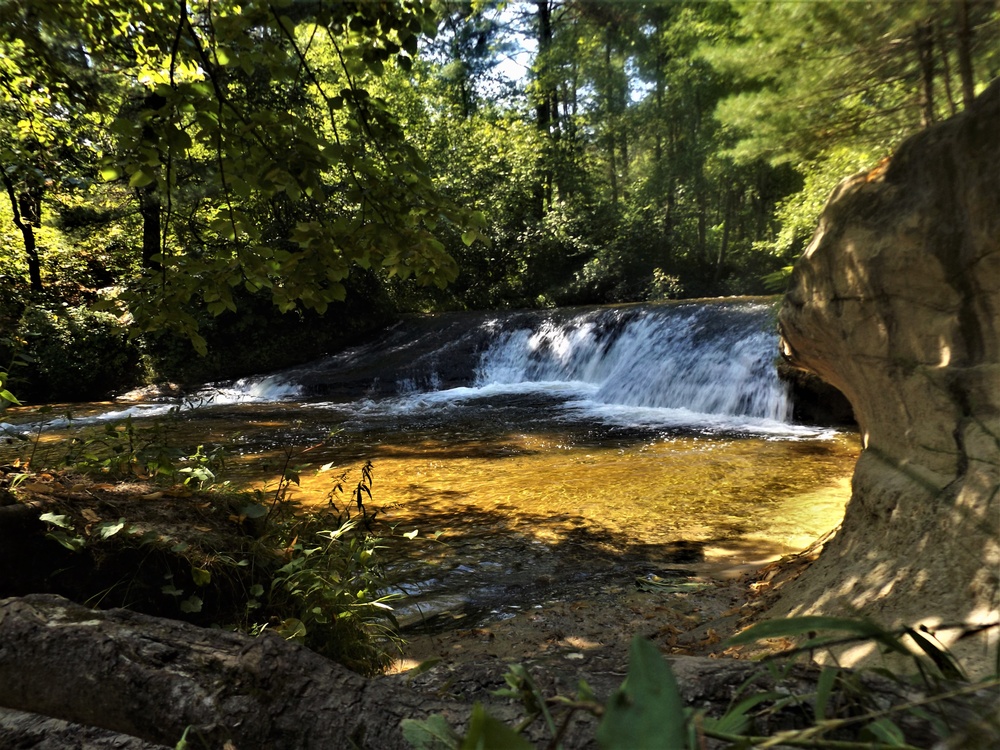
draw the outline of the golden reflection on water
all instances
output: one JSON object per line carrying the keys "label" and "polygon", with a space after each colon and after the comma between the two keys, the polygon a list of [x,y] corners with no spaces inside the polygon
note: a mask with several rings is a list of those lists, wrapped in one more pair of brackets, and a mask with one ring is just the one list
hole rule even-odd
{"label": "golden reflection on water", "polygon": [[[457,448],[430,439],[403,446],[387,444],[373,446],[368,455],[374,466],[373,504],[386,509],[386,519],[425,534],[456,532],[461,525],[480,524],[531,535],[544,542],[558,542],[583,528],[604,531],[628,544],[655,547],[682,541],[705,543],[706,562],[731,566],[801,550],[839,524],[850,493],[850,477],[858,452],[853,436],[840,435],[829,441],[780,441],[751,438],[729,439],[689,437],[613,447],[567,446],[554,438],[535,435],[509,435],[500,443],[466,444]],[[297,496],[305,502],[322,502],[329,491],[331,476],[302,474]],[[320,449],[313,460],[336,461],[336,456]],[[348,487],[358,480],[351,474]]]}
{"label": "golden reflection on water", "polygon": [[[502,433],[445,427],[324,438],[320,413],[240,406],[212,414],[160,422],[160,435],[193,451],[198,444],[222,443],[233,449],[226,476],[238,486],[273,489],[285,463],[299,468],[300,485],[292,490],[302,503],[324,503],[335,479],[348,470],[344,500],[358,480],[365,459],[374,463],[373,507],[381,509],[381,517],[405,530],[419,529],[422,539],[435,533],[479,539],[488,546],[497,533],[515,532],[545,543],[560,543],[583,531],[615,548],[654,549],[680,542],[699,542],[708,567],[717,571],[801,550],[839,524],[850,493],[850,477],[860,449],[856,435],[843,433],[826,440],[783,440],[707,436],[601,441],[574,439],[556,432]],[[36,464],[59,461],[65,430],[42,433]],[[5,461],[25,447],[7,446],[0,454]],[[142,430],[152,430],[153,420],[139,420]],[[336,465],[332,471],[317,473],[326,462]]]}

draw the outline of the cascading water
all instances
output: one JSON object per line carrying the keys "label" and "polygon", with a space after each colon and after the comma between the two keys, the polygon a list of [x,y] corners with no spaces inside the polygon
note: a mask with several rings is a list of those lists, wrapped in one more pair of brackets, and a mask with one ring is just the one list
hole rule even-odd
{"label": "cascading water", "polygon": [[[208,386],[185,397],[155,404],[147,403],[76,419],[76,424],[255,403],[292,402],[345,411],[346,418],[363,420],[382,415],[397,417],[431,417],[445,409],[468,407],[465,419],[511,419],[513,424],[545,412],[554,418],[640,429],[673,429],[763,433],[793,437],[818,434],[814,429],[790,424],[791,399],[774,366],[778,350],[770,306],[759,302],[731,300],[726,301],[506,313],[462,313],[414,318],[399,324],[367,344],[285,372]],[[0,425],[0,430],[26,432],[36,425]],[[46,428],[62,425],[58,420],[45,423]],[[483,407],[493,409],[490,414],[474,411]]]}
{"label": "cascading water", "polygon": [[476,386],[507,385],[518,383],[575,382],[592,388],[591,400],[598,403],[664,409],[682,409],[698,413],[788,421],[791,411],[787,389],[777,376],[774,361],[777,349],[777,335],[765,328],[769,311],[762,305],[647,307],[590,312],[559,321],[545,320],[535,327],[502,331],[482,355],[476,375]]}

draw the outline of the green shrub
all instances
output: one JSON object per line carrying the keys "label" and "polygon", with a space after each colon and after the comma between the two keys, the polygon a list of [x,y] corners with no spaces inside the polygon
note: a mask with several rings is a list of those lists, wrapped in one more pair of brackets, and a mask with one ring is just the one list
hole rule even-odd
{"label": "green shrub", "polygon": [[18,337],[23,343],[23,352],[31,361],[26,373],[18,373],[24,382],[18,384],[18,392],[35,401],[73,401],[105,398],[115,391],[133,384],[135,379],[136,354],[128,341],[126,328],[110,313],[94,311],[84,306],[48,306],[39,305],[26,308],[18,324]]}

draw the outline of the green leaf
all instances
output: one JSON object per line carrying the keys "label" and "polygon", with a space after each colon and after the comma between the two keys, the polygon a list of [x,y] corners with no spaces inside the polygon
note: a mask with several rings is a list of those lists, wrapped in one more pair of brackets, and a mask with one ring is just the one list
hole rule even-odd
{"label": "green leaf", "polygon": [[[878,641],[895,651],[906,654],[910,653],[891,632],[885,630],[870,620],[859,618],[841,618],[821,616],[803,616],[791,618],[770,620],[759,623],[728,639],[727,645],[741,645],[768,638],[795,637],[811,634],[821,631],[832,631]],[[822,645],[822,641],[817,641],[815,645]]]}
{"label": "green leaf", "polygon": [[208,585],[211,581],[211,572],[205,569],[192,566],[191,571],[193,581],[198,586],[203,586]]}
{"label": "green leaf", "polygon": [[124,519],[119,519],[119,522],[104,522],[95,526],[95,534],[105,540],[119,533],[126,525]]}
{"label": "green leaf", "polygon": [[967,677],[956,659],[945,649],[936,645],[928,638],[915,629],[907,628],[906,632],[934,663],[944,677],[955,680],[968,681]]}
{"label": "green leaf", "polygon": [[459,750],[535,750],[532,744],[511,728],[486,712],[485,708],[478,701],[473,708],[468,731],[461,745]]}
{"label": "green leaf", "polygon": [[830,667],[824,667],[821,672],[817,684],[816,695],[814,709],[816,723],[824,722],[827,717],[827,709],[834,685],[839,672],[836,668]]}
{"label": "green leaf", "polygon": [[133,173],[129,181],[130,187],[137,188],[147,186],[154,182],[155,178],[153,174],[143,169],[140,169]]}
{"label": "green leaf", "polygon": [[192,333],[190,336],[191,342],[195,350],[199,355],[203,356],[207,355],[207,341],[200,335],[196,333]]}
{"label": "green leaf", "polygon": [[40,515],[38,520],[66,529],[72,529],[73,525],[66,515],[59,515],[48,512]]}
{"label": "green leaf", "polygon": [[459,747],[460,739],[447,720],[442,714],[434,714],[423,720],[404,719],[401,723],[401,728],[404,738],[413,746],[414,750],[454,750]]}
{"label": "green leaf", "polygon": [[762,703],[779,700],[787,696],[774,692],[763,692],[749,696],[733,707],[726,711],[724,715],[716,719],[705,717],[704,726],[715,731],[727,734],[736,734],[744,731],[749,723],[747,716],[751,709],[755,708]]}
{"label": "green leaf", "polygon": [[865,726],[864,731],[878,741],[892,747],[906,747],[907,745],[903,731],[893,722],[887,718],[881,718]]}
{"label": "green leaf", "polygon": [[108,182],[114,181],[118,179],[122,176],[122,171],[119,167],[113,166],[108,167],[101,168],[100,174],[102,179]]}
{"label": "green leaf", "polygon": [[55,541],[67,549],[73,552],[78,552],[86,546],[86,540],[80,536],[72,536],[63,531],[57,529],[45,535],[46,537]]}
{"label": "green leaf", "polygon": [[266,507],[257,503],[250,503],[239,508],[239,514],[249,519],[257,519],[266,516],[268,511]]}
{"label": "green leaf", "polygon": [[288,618],[281,623],[276,629],[279,635],[288,640],[300,640],[304,638],[307,633],[306,627],[302,621],[296,618]]}
{"label": "green leaf", "polygon": [[686,736],[684,708],[676,680],[669,666],[652,643],[638,636],[632,641],[628,676],[622,686],[610,699],[605,709],[604,718],[597,730],[597,741],[604,750],[640,750],[644,748],[670,750],[685,748]]}
{"label": "green leaf", "polygon": [[179,607],[182,612],[189,613],[197,613],[201,612],[203,605],[203,600],[196,595],[193,595],[179,603]]}

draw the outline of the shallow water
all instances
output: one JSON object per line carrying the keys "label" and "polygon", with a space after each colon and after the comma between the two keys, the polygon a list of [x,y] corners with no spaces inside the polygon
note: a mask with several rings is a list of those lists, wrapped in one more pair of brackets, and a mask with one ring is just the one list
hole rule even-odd
{"label": "shallow water", "polygon": [[[626,584],[646,574],[729,575],[804,548],[839,524],[850,492],[849,479],[859,450],[855,434],[824,431],[813,437],[783,438],[604,425],[588,420],[553,419],[552,408],[535,399],[489,399],[405,418],[394,410],[342,404],[335,406],[292,402],[217,406],[158,421],[163,438],[190,451],[198,445],[226,445],[229,455],[225,476],[239,486],[274,489],[285,463],[299,468],[301,483],[291,494],[304,503],[323,503],[344,470],[346,492],[334,498],[342,505],[360,478],[360,467],[369,459],[374,467],[371,508],[400,535],[417,530],[418,536],[392,553],[393,576],[408,599],[397,606],[401,621],[436,627],[500,617],[544,599],[571,597],[593,586]],[[43,433],[36,454],[36,466],[55,465],[62,456],[64,428]],[[153,430],[154,420],[136,420],[139,431]],[[6,447],[6,460],[16,448],[23,457],[28,445]]]}

